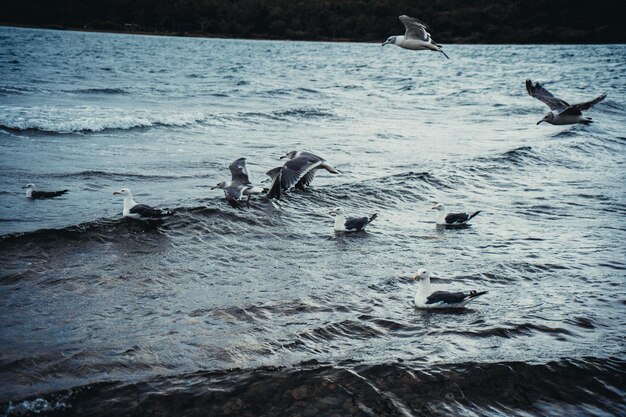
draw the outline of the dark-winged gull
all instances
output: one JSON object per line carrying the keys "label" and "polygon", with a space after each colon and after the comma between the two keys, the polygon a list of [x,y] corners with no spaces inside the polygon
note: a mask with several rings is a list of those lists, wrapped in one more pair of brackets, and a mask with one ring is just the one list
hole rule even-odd
{"label": "dark-winged gull", "polygon": [[66,189],[65,190],[55,191],[40,191],[36,190],[36,186],[32,183],[30,183],[21,189],[26,189],[26,197],[33,199],[47,199],[57,197],[62,195],[70,191]]}
{"label": "dark-winged gull", "polygon": [[225,182],[221,182],[210,188],[214,189],[218,188],[223,189],[225,197],[231,206],[237,208],[241,208],[240,201],[246,196],[248,197],[246,201],[247,206],[250,207],[249,200],[253,194],[261,194],[266,190],[262,187],[256,187],[250,182],[247,166],[246,158],[240,158],[229,164],[229,169],[231,173],[231,181],[229,185]]}
{"label": "dark-winged gull", "polygon": [[447,213],[445,206],[441,203],[437,203],[431,208],[437,211],[436,224],[438,225],[457,226],[466,224],[470,220],[482,211],[477,211],[469,213]]}
{"label": "dark-winged gull", "polygon": [[266,173],[272,178],[272,184],[267,195],[270,198],[280,199],[283,191],[289,190],[293,187],[303,190],[310,185],[318,169],[326,169],[329,173],[337,174],[340,172],[334,168],[322,158],[309,152],[292,151],[280,158],[282,159],[286,158],[289,160],[281,167],[274,168]]}
{"label": "dark-winged gull", "polygon": [[432,39],[428,31],[430,28],[425,24],[417,19],[404,15],[398,17],[406,28],[405,35],[391,36],[381,45],[393,44],[400,47],[411,50],[429,50],[439,52],[449,59],[446,53],[442,50],[442,46],[435,43]]}
{"label": "dark-winged gull", "polygon": [[428,309],[433,308],[463,308],[470,301],[477,297],[487,293],[487,291],[483,291],[479,292],[475,291],[461,292],[433,291],[431,287],[430,274],[426,269],[419,269],[417,273],[413,277],[413,279],[419,280],[418,288],[414,299],[415,307]]}
{"label": "dark-winged gull", "polygon": [[587,117],[582,117],[582,111],[588,109],[605,99],[607,95],[603,94],[590,101],[571,105],[563,100],[556,97],[538,83],[533,84],[531,80],[527,78],[526,83],[526,88],[529,95],[537,99],[547,105],[551,111],[544,116],[544,118],[537,122],[537,125],[543,122],[549,123],[553,125],[565,125],[581,123],[586,124],[592,123],[592,119]]}
{"label": "dark-winged gull", "polygon": [[122,188],[121,190],[111,193],[114,195],[124,195],[123,210],[123,216],[128,218],[147,221],[160,220],[164,217],[172,215],[172,211],[162,209],[154,208],[144,204],[139,204],[134,201],[131,191],[127,188]]}
{"label": "dark-winged gull", "polygon": [[335,214],[334,230],[337,232],[356,232],[364,230],[366,226],[377,218],[378,212],[366,217],[362,217],[346,218],[342,207],[337,207],[329,211],[329,214]]}

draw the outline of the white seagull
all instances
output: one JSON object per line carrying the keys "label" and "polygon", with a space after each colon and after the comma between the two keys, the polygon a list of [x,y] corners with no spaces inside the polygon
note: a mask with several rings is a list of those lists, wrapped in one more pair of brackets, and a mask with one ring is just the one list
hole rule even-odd
{"label": "white seagull", "polygon": [[581,123],[587,125],[592,123],[592,119],[587,117],[582,117],[582,111],[588,109],[605,99],[607,95],[603,94],[590,101],[571,105],[563,100],[556,97],[538,83],[533,84],[531,80],[527,78],[526,83],[526,88],[529,95],[537,99],[547,105],[551,111],[544,116],[544,118],[537,122],[537,125],[543,122],[549,123],[553,125],[565,125]]}
{"label": "white seagull", "polygon": [[149,221],[160,220],[164,217],[172,215],[172,211],[154,208],[144,204],[139,204],[134,201],[131,191],[127,188],[122,188],[121,190],[111,193],[114,195],[124,195],[123,210],[123,216],[132,219]]}
{"label": "white seagull", "polygon": [[457,226],[466,224],[470,220],[482,211],[477,211],[469,213],[447,213],[445,207],[442,203],[437,203],[431,208],[437,211],[436,224],[438,225]]}
{"label": "white seagull", "polygon": [[377,218],[378,214],[379,213],[375,213],[367,217],[346,218],[342,207],[337,207],[329,211],[329,214],[335,214],[334,230],[337,232],[356,232],[364,230],[367,225]]}
{"label": "white seagull", "polygon": [[262,187],[255,187],[249,179],[249,174],[247,168],[246,158],[239,158],[229,165],[229,169],[231,173],[231,182],[227,186],[226,182],[221,182],[210,188],[214,189],[218,188],[223,189],[226,198],[230,205],[236,208],[241,208],[240,201],[246,196],[248,197],[246,201],[247,206],[250,207],[249,200],[253,194],[261,194],[266,190]]}
{"label": "white seagull", "polygon": [[470,301],[481,295],[486,294],[487,291],[476,292],[478,291],[461,292],[433,291],[431,287],[430,274],[426,269],[419,269],[417,273],[413,277],[413,279],[419,280],[418,288],[415,296],[414,301],[416,307],[429,309],[434,308],[463,308]]}
{"label": "white seagull", "polygon": [[40,191],[36,190],[36,186],[32,183],[30,183],[21,189],[26,189],[26,197],[33,199],[47,199],[57,197],[62,195],[68,192],[70,190],[50,191]]}
{"label": "white seagull", "polygon": [[393,44],[400,47],[411,50],[429,50],[439,52],[449,59],[447,55],[442,49],[441,45],[435,43],[428,32],[430,29],[426,24],[414,18],[404,15],[398,17],[406,28],[405,35],[391,36],[381,45]]}
{"label": "white seagull", "polygon": [[282,167],[274,168],[266,173],[272,178],[272,184],[267,194],[268,198],[273,198],[280,199],[283,191],[288,190],[293,187],[297,189],[304,190],[308,187],[314,178],[317,170],[322,168],[333,174],[339,174],[339,172],[322,158],[309,152],[295,151],[291,151],[279,159],[289,159]]}

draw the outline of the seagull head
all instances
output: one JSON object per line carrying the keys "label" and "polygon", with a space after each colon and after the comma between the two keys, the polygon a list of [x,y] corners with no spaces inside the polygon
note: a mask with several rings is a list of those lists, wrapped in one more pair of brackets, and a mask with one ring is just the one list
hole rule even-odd
{"label": "seagull head", "polygon": [[330,210],[329,209],[329,214],[334,215],[342,215],[344,212],[342,207],[337,207]]}
{"label": "seagull head", "polygon": [[382,46],[384,46],[388,44],[395,44],[396,42],[396,36],[390,36],[383,44],[382,42]]}
{"label": "seagull head", "polygon": [[543,122],[550,122],[554,119],[554,115],[552,112],[548,112],[541,120],[536,123],[538,125]]}
{"label": "seagull head", "polygon": [[211,190],[218,189],[224,189],[226,187],[226,183],[227,182],[224,181],[220,182],[214,186],[211,187]]}
{"label": "seagull head", "polygon": [[35,185],[32,183],[30,183],[25,186],[21,188],[23,189],[28,189],[33,190],[35,189]]}
{"label": "seagull head", "polygon": [[298,154],[301,152],[293,150],[295,151],[291,151],[279,158],[282,159],[289,159],[289,160],[293,159],[298,156]]}
{"label": "seagull head", "polygon": [[441,211],[445,210],[445,206],[441,203],[436,203],[436,204],[432,206],[433,211],[434,210]]}
{"label": "seagull head", "polygon": [[123,188],[118,191],[115,191],[111,194],[116,195],[122,195],[125,196],[123,197],[132,196],[131,191],[127,188]]}
{"label": "seagull head", "polygon": [[425,269],[419,269],[416,274],[412,277],[415,280],[421,280],[430,278],[430,272]]}

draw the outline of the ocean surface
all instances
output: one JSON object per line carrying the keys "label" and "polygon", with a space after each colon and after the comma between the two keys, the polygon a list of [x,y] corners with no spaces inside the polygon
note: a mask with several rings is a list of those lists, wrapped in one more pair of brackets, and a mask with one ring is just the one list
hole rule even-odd
{"label": "ocean surface", "polygon": [[[0,35],[0,415],[313,416],[626,416],[626,45],[511,46],[446,45],[450,61],[437,54],[374,44],[262,41],[139,36],[5,28]],[[232,208],[212,185],[230,178],[228,164],[246,156],[253,183],[262,183],[266,171],[282,164],[279,157],[292,150],[314,151],[342,172],[339,176],[320,171],[308,192],[289,192],[278,205],[258,196],[243,211]],[[524,79],[531,78],[568,102],[585,101],[607,92],[608,98],[584,114],[596,122],[589,126],[536,125],[548,108],[525,93]],[[444,290],[489,290],[463,311],[420,311],[411,305],[417,285],[410,277],[421,267],[434,271],[433,285]],[[175,210],[175,215],[154,226],[121,219],[122,200],[111,192],[129,187],[138,202]],[[328,210],[341,204],[348,215],[380,214],[364,233],[336,235]],[[483,210],[465,229],[437,229],[432,203],[442,202],[452,211]],[[31,182],[44,190],[70,189],[63,198],[30,201],[21,188]]]}

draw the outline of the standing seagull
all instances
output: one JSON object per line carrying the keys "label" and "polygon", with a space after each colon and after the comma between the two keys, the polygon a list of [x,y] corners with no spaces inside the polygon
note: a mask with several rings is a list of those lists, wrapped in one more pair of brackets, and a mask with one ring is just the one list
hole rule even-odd
{"label": "standing seagull", "polygon": [[405,35],[391,36],[381,45],[393,44],[406,49],[413,50],[429,50],[439,52],[449,59],[446,53],[442,50],[442,46],[435,43],[428,32],[430,29],[426,24],[414,18],[404,15],[398,17],[406,28]]}
{"label": "standing seagull", "polygon": [[582,111],[588,109],[605,99],[607,95],[603,94],[590,101],[571,105],[563,100],[556,97],[538,83],[533,84],[531,80],[527,78],[526,83],[526,88],[529,95],[539,100],[548,106],[551,111],[544,116],[544,118],[537,122],[537,125],[542,122],[546,122],[555,125],[564,125],[581,123],[587,125],[592,123],[592,119],[587,117],[582,117]]}
{"label": "standing seagull", "polygon": [[231,181],[229,185],[224,182],[219,183],[210,189],[214,189],[218,188],[223,189],[225,196],[230,205],[236,208],[241,208],[240,200],[242,200],[244,196],[248,197],[246,201],[247,206],[250,207],[249,200],[253,194],[260,194],[264,192],[264,187],[255,187],[249,179],[249,174],[247,168],[246,158],[239,158],[229,165],[229,169],[231,173]]}
{"label": "standing seagull", "polygon": [[293,187],[304,191],[310,184],[314,178],[317,170],[324,168],[329,172],[335,174],[339,174],[339,171],[334,168],[322,158],[309,152],[291,151],[279,159],[287,158],[289,160],[281,167],[275,168],[267,172],[267,175],[271,177],[273,181],[270,189],[267,195],[270,198],[280,199],[283,191],[288,190]]}
{"label": "standing seagull", "polygon": [[367,217],[350,218],[346,219],[342,207],[338,207],[329,211],[329,214],[335,214],[335,218],[334,229],[337,232],[356,232],[364,230],[367,225],[377,218],[378,214],[379,213],[375,213]]}
{"label": "standing seagull", "polygon": [[173,215],[172,211],[165,210],[154,208],[144,204],[139,204],[134,201],[131,191],[127,188],[122,188],[121,190],[111,193],[114,195],[124,195],[123,212],[123,216],[132,219],[148,221],[160,220],[164,217]]}
{"label": "standing seagull", "polygon": [[21,189],[26,189],[26,197],[33,199],[47,199],[57,197],[62,195],[68,192],[70,190],[50,191],[52,192],[42,191],[38,191],[33,183],[30,183]]}
{"label": "standing seagull", "polygon": [[436,225],[445,225],[449,226],[462,225],[466,224],[467,222],[480,213],[482,211],[477,211],[470,213],[447,213],[444,205],[440,203],[436,203],[431,209],[437,210]]}
{"label": "standing seagull", "polygon": [[420,269],[413,277],[413,279],[419,280],[418,288],[414,300],[415,306],[419,308],[463,308],[471,300],[488,292],[484,291],[479,292],[475,291],[463,292],[432,291],[430,279],[430,273],[424,269]]}

